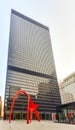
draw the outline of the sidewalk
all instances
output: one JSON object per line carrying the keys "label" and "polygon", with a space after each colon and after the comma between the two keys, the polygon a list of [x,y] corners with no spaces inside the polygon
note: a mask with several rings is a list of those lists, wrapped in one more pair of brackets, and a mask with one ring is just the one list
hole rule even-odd
{"label": "sidewalk", "polygon": [[50,121],[39,121],[41,122],[36,121],[32,121],[32,123],[28,124],[26,124],[26,121],[22,120],[24,121],[11,121],[11,123],[10,123],[7,121],[0,121],[0,130],[75,130],[75,125],[66,124],[58,123],[54,123]]}

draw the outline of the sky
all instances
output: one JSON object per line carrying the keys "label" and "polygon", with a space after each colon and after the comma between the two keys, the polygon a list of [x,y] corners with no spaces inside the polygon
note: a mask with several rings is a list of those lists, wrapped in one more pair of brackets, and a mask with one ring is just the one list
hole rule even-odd
{"label": "sky", "polygon": [[54,58],[55,62],[57,76],[59,81],[63,80],[64,78],[70,74],[75,71],[75,58],[74,60],[75,54],[75,0],[0,0],[0,96],[2,96],[2,100],[4,100],[5,89],[6,77],[7,64],[8,50],[9,39],[10,25],[10,21],[11,9],[13,9],[35,20],[49,27],[50,34],[53,51]]}

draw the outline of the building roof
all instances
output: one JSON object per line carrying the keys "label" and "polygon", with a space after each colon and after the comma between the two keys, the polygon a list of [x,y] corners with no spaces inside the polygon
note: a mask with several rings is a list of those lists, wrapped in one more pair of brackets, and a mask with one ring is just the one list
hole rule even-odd
{"label": "building roof", "polygon": [[30,18],[16,11],[12,9],[11,8],[11,13],[17,16],[18,16],[23,19],[27,20],[27,21],[32,23],[43,28],[44,29],[48,30],[49,32],[49,28],[46,26]]}

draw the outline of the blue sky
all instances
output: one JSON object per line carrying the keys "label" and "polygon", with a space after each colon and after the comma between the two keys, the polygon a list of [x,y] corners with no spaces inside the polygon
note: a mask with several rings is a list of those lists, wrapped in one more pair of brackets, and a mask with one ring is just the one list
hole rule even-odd
{"label": "blue sky", "polygon": [[61,80],[69,74],[75,71],[75,32],[75,0],[5,0],[1,0],[0,3],[0,94],[2,97],[2,99],[4,99],[4,95],[6,78],[7,59],[8,53],[9,34],[10,30],[10,19],[11,9],[13,9],[27,16],[32,18],[41,23],[49,27],[50,31],[51,40],[52,44],[54,57],[55,61],[56,70],[57,74],[59,80]]}

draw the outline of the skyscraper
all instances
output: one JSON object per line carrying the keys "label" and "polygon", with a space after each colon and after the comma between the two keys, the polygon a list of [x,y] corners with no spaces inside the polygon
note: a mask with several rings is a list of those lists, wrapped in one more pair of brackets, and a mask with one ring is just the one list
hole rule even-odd
{"label": "skyscraper", "polygon": [[[30,18],[21,14],[14,10],[11,10],[11,17],[10,28],[9,45],[8,54],[7,73],[6,79],[5,96],[5,105],[4,110],[5,118],[7,118],[9,114],[10,105],[14,95],[17,90],[22,89],[29,93],[33,99],[34,102],[40,105],[38,109],[41,115],[41,118],[44,119],[49,119],[51,113],[56,112],[56,106],[59,105],[60,105],[60,97],[58,85],[57,80],[55,67],[52,50],[50,37],[49,32],[49,28]],[[17,99],[15,103],[15,105],[13,113],[13,118],[23,118],[25,114],[25,112],[27,105],[27,98],[22,95],[20,95]]]}

